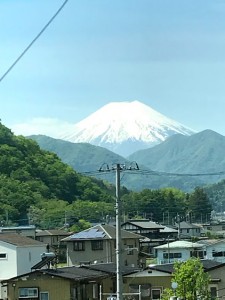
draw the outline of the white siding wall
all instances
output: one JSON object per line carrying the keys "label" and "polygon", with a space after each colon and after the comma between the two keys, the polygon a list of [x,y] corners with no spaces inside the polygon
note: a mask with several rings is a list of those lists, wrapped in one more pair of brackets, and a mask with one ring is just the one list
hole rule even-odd
{"label": "white siding wall", "polygon": [[[190,258],[190,253],[191,249],[167,249],[169,250],[163,249],[157,249],[157,262],[158,264],[169,263],[169,262],[171,263],[176,260],[179,260],[184,261]],[[181,258],[177,259],[170,259],[170,262],[169,260],[164,258],[163,254],[165,253],[168,254],[168,252],[171,253],[181,253]]]}
{"label": "white siding wall", "polygon": [[3,243],[1,244],[0,245],[0,254],[6,254],[6,258],[0,258],[0,280],[7,279],[9,278],[17,275],[16,269],[17,263],[16,249],[15,246],[8,244]]}
{"label": "white siding wall", "polygon": [[225,256],[218,256],[213,256],[213,252],[223,252],[224,255],[225,255],[225,243],[224,241],[220,241],[222,242],[213,245],[207,246],[206,251],[206,255],[207,259],[211,259],[215,260],[219,262],[225,263]]}
{"label": "white siding wall", "polygon": [[17,274],[13,276],[24,274],[22,273],[25,273],[30,272],[32,267],[37,263],[41,261],[41,254],[45,252],[46,252],[46,246],[44,245],[39,245],[41,246],[36,246],[28,247],[30,246],[24,247],[18,247],[17,250]]}

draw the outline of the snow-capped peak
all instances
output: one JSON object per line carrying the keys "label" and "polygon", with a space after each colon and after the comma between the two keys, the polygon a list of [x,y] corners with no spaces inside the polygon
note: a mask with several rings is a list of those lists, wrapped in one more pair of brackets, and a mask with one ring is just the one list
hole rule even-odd
{"label": "snow-capped peak", "polygon": [[[194,131],[167,117],[154,110],[150,107],[136,100],[131,102],[112,102],[104,106],[92,114],[75,125],[71,132],[67,132],[59,138],[73,142],[85,142],[108,148],[113,151],[123,155],[127,155],[137,150],[152,146],[165,140],[169,136],[176,133],[187,135],[194,133]],[[115,149],[124,148],[127,143],[128,148],[127,150],[123,149],[123,153]],[[129,144],[132,143],[133,147]]]}

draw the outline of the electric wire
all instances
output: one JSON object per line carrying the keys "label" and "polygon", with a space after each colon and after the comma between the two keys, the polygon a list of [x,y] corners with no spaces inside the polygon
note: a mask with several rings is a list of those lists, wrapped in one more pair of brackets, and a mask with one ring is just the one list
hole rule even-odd
{"label": "electric wire", "polygon": [[0,82],[2,82],[2,81],[10,72],[21,59],[26,53],[40,37],[53,21],[61,11],[69,0],[65,0],[59,8],[46,24],[36,36],[23,51],[18,57],[12,64],[5,72],[0,78]]}
{"label": "electric wire", "polygon": [[[225,175],[225,171],[212,172],[206,173],[178,173],[159,171],[145,170],[138,169],[140,170],[131,169],[133,170],[123,169],[125,170],[121,170],[121,172],[126,172],[127,174],[136,175],[164,176],[187,177],[193,177],[212,176],[218,176]],[[93,171],[79,172],[79,174],[90,176],[96,176],[96,175],[100,176],[108,174],[116,170],[111,169],[113,170],[99,171],[97,170]]]}

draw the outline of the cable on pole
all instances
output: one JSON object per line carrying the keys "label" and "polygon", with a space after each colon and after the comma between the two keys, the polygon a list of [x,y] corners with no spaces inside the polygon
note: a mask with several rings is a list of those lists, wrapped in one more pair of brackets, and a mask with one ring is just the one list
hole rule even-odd
{"label": "cable on pole", "polygon": [[26,53],[38,39],[44,32],[57,16],[61,11],[68,1],[69,0],[65,0],[63,3],[51,18],[47,23],[42,29],[30,43],[19,56],[6,71],[0,78],[0,83],[4,79],[15,66]]}

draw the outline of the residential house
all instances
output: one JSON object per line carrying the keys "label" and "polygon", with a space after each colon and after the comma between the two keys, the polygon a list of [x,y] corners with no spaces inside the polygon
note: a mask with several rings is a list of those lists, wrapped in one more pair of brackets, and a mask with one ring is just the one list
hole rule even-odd
{"label": "residential house", "polygon": [[[48,300],[52,299],[57,300],[82,300],[86,299],[91,300],[95,300],[100,299],[105,300],[116,293],[116,265],[111,263],[107,264],[98,264],[86,266],[57,268],[37,269],[34,271],[4,281],[4,285],[7,290],[8,300],[21,299],[44,300]],[[123,275],[127,275],[138,271],[137,269],[128,267],[122,267],[121,270]]]}
{"label": "residential house", "polygon": [[206,255],[204,256],[208,259],[210,259],[223,263],[225,263],[225,239],[206,239],[199,242],[203,245],[204,245]]}
{"label": "residential house", "polygon": [[30,271],[32,266],[40,260],[42,253],[46,252],[46,245],[40,242],[30,238],[24,236],[20,234],[12,233],[0,233],[0,281],[25,273]]}
{"label": "residential house", "polygon": [[[100,224],[92,227],[86,230],[73,234],[65,238],[61,241],[66,242],[67,248],[67,262],[68,266],[83,264],[89,264],[94,262],[99,263],[105,263],[116,262],[116,227],[106,224]],[[133,266],[135,267],[139,265],[139,240],[141,236],[127,231],[125,230],[121,230],[121,261],[122,265],[127,266]]]}
{"label": "residential house", "polygon": [[170,241],[176,239],[178,235],[178,230],[173,228],[167,227],[146,219],[143,219],[139,220],[129,220],[121,225],[121,228],[130,232],[131,232],[142,235],[144,238],[140,239],[140,251],[153,256],[154,254],[154,247],[163,244],[169,239]]}
{"label": "residential house", "polygon": [[176,241],[169,243],[169,242],[159,246],[155,247],[155,253],[157,260],[157,264],[173,263],[173,262],[178,260],[181,261],[185,261],[191,257],[198,257],[202,259],[206,256],[206,252],[205,247],[203,244],[186,241]]}
{"label": "residential house", "polygon": [[[141,290],[141,299],[149,300],[156,299],[160,299],[161,296],[165,288],[171,288],[172,282],[172,275],[174,270],[173,268],[173,264],[165,264],[161,265],[154,265],[150,266],[144,270],[138,272],[134,274],[126,275],[123,278],[124,293],[137,292],[140,287]],[[220,299],[224,296],[225,284],[224,279],[225,265],[215,261],[211,260],[201,260],[205,272],[208,272],[210,279],[209,289],[211,293],[213,299]]]}
{"label": "residential house", "polygon": [[46,244],[49,246],[49,251],[52,252],[56,253],[59,262],[66,262],[66,244],[60,241],[64,238],[72,234],[63,230],[36,230],[36,240],[37,240]]}
{"label": "residential house", "polygon": [[223,221],[217,222],[212,222],[208,224],[203,224],[204,235],[208,235],[215,236],[222,238],[225,238],[225,222]]}
{"label": "residential house", "polygon": [[177,260],[184,261],[192,257],[198,257],[201,259],[210,259],[221,263],[225,263],[225,239],[221,240],[221,239],[203,239],[198,242],[194,243],[195,242],[183,241],[177,241],[169,243],[155,247],[155,253],[157,260],[157,264],[171,263]]}
{"label": "residential house", "polygon": [[16,226],[0,227],[0,232],[4,233],[8,232],[9,233],[14,233],[21,234],[21,235],[35,239],[36,233],[36,227],[33,225],[24,226],[26,225],[22,226]]}
{"label": "residential house", "polygon": [[182,221],[177,224],[178,229],[180,238],[183,239],[189,239],[195,237],[200,237],[203,231],[203,229],[201,225],[197,224],[190,223],[185,221]]}

